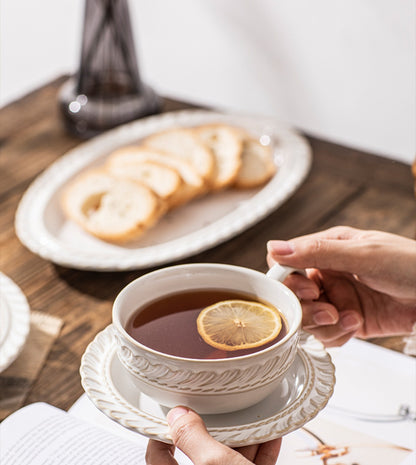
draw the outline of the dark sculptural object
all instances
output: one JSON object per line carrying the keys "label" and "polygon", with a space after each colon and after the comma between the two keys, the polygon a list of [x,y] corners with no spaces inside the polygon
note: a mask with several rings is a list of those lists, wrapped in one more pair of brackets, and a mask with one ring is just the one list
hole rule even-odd
{"label": "dark sculptural object", "polygon": [[158,111],[161,103],[153,90],[141,82],[134,43],[127,0],[86,0],[80,66],[77,74],[64,84],[60,93],[60,105],[65,123],[69,131],[83,138],[91,137],[113,127]]}

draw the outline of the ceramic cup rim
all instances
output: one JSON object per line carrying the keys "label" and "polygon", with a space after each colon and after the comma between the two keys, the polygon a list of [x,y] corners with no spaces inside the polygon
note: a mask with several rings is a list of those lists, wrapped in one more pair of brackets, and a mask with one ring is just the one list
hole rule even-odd
{"label": "ceramic cup rim", "polygon": [[[218,263],[201,263],[175,265],[155,270],[145,274],[133,280],[122,289],[117,296],[113,304],[112,313],[112,323],[121,336],[134,346],[145,352],[148,352],[164,359],[170,360],[213,365],[216,364],[228,364],[242,360],[248,360],[252,358],[257,358],[261,355],[265,355],[283,345],[299,331],[301,323],[302,315],[301,305],[296,295],[286,286],[281,282],[266,276],[266,274],[259,271],[244,267]],[[183,271],[184,269],[195,270],[203,268],[215,270],[219,268],[226,269],[233,272],[246,274],[258,279],[258,278],[268,280],[270,285],[287,295],[295,304],[298,310],[295,316],[293,324],[289,327],[286,336],[269,347],[249,354],[223,359],[206,359],[182,357],[169,354],[153,349],[141,343],[128,334],[128,333],[120,321],[121,305],[124,295],[131,291],[139,281],[145,284],[146,280],[153,279],[155,276],[169,274],[179,269]],[[168,293],[159,295],[159,296],[168,295]]]}

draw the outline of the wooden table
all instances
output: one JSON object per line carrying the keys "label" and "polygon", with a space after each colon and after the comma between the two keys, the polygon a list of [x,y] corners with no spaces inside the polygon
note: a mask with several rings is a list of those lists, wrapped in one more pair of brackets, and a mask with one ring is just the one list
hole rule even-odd
{"label": "wooden table", "polygon": [[[18,240],[14,231],[14,215],[22,195],[36,176],[67,151],[82,142],[65,132],[57,110],[57,90],[63,81],[62,77],[0,110],[0,270],[14,280],[25,294],[32,309],[58,316],[64,320],[64,326],[25,402],[45,401],[66,410],[83,393],[78,372],[81,357],[87,345],[97,333],[110,323],[112,302],[117,294],[126,284],[149,270],[122,272],[88,272],[64,268],[44,260],[28,251]],[[416,204],[410,167],[404,164],[307,136],[313,150],[314,161],[310,174],[298,191],[279,209],[255,226],[223,244],[180,262],[219,262],[245,266],[263,271],[267,269],[265,258],[265,243],[272,238],[286,239],[341,224],[367,229],[379,229],[414,238],[416,230]],[[163,112],[192,107],[187,104],[165,99]],[[374,341],[399,351],[402,346],[401,337]]]}

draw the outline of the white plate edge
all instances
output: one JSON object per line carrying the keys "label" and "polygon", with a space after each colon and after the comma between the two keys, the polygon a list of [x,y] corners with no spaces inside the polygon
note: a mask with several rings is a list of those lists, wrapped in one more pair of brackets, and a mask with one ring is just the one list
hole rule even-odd
{"label": "white plate edge", "polygon": [[[312,419],[325,407],[333,393],[335,382],[335,368],[330,356],[321,343],[312,336],[302,332],[300,346],[304,353],[300,355],[307,364],[306,371],[309,367],[312,371],[309,380],[309,391],[280,412],[272,417],[251,424],[247,424],[231,427],[207,428],[211,435],[216,439],[232,447],[238,447],[242,445],[261,443],[287,434],[299,428]],[[82,358],[80,369],[81,383],[88,397],[106,415],[129,429],[165,442],[171,442],[169,435],[160,431],[161,429],[168,430],[167,422],[138,410],[119,395],[115,399],[114,392],[118,393],[117,388],[113,385],[109,375],[109,364],[115,353],[115,347],[111,324],[94,338],[87,348]],[[106,369],[101,371],[103,363]],[[282,419],[286,421],[282,427]],[[143,420],[148,423],[143,426]]]}
{"label": "white plate edge", "polygon": [[[82,269],[91,269],[99,271],[115,271],[144,268],[176,260],[210,248],[230,238],[261,220],[279,206],[293,194],[308,174],[312,161],[312,154],[308,142],[294,130],[270,118],[255,118],[242,115],[228,114],[197,110],[185,110],[155,116],[133,122],[97,137],[69,151],[56,161],[35,179],[23,196],[16,211],[15,226],[16,233],[21,242],[33,252],[43,258],[64,266]],[[235,211],[213,223],[216,227],[209,225],[204,231],[198,230],[199,240],[191,237],[192,233],[186,236],[186,247],[177,247],[177,242],[185,242],[182,238],[158,245],[135,250],[129,248],[124,257],[117,254],[101,255],[84,253],[81,258],[78,251],[66,247],[45,229],[42,221],[43,211],[52,194],[65,182],[77,172],[103,156],[101,146],[105,145],[109,149],[130,142],[126,140],[115,142],[117,135],[134,131],[135,137],[139,138],[151,132],[175,125],[192,125],[221,120],[225,122],[242,125],[253,131],[260,126],[272,126],[279,131],[283,132],[288,140],[292,140],[295,149],[302,152],[301,156],[295,152],[296,161],[302,161],[296,170],[289,170],[285,182],[277,195],[262,199],[262,203],[256,199],[258,195],[272,190],[273,184],[268,184],[257,194],[252,202],[256,208],[256,212],[247,208],[244,212],[246,217],[241,219]],[[288,170],[290,163],[285,163],[282,168]]]}
{"label": "white plate edge", "polygon": [[23,348],[29,333],[30,327],[30,308],[26,298],[20,288],[7,276],[0,271],[0,291],[4,299],[7,303],[10,315],[10,329],[3,343],[0,347],[0,372],[6,369],[18,356]]}

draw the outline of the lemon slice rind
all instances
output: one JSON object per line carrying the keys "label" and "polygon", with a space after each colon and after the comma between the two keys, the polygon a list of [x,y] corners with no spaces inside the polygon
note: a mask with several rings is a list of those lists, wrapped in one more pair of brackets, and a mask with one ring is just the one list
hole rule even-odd
{"label": "lemon slice rind", "polygon": [[268,306],[255,301],[235,300],[226,300],[214,304],[203,309],[198,316],[197,321],[197,329],[199,334],[206,343],[213,347],[221,350],[232,351],[256,348],[260,347],[275,339],[280,332],[282,327],[282,321],[278,312],[274,309]]}

